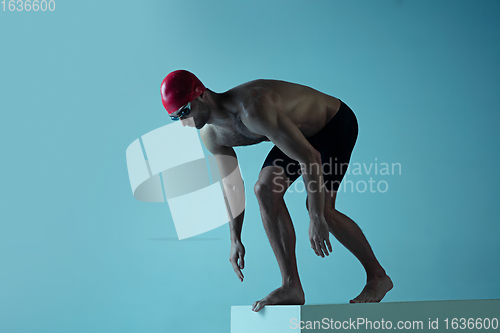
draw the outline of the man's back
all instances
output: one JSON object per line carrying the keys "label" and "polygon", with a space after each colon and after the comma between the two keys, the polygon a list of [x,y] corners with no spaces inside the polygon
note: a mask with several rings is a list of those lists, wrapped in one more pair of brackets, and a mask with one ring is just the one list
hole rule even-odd
{"label": "man's back", "polygon": [[306,86],[277,80],[255,80],[240,85],[224,93],[238,102],[226,124],[222,126],[217,126],[207,123],[201,130],[203,136],[212,138],[216,144],[229,147],[250,145],[269,140],[267,137],[251,132],[240,118],[250,113],[258,111],[273,112],[279,112],[287,116],[298,128],[306,138],[318,133],[337,112],[340,106],[340,100]]}

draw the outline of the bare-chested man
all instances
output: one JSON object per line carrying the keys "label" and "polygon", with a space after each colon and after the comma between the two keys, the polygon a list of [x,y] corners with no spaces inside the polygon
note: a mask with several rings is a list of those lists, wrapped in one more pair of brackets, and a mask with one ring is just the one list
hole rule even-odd
{"label": "bare-chested man", "polygon": [[[367,282],[362,292],[350,303],[379,302],[394,285],[376,258],[369,244],[357,224],[335,208],[337,191],[347,167],[358,133],[356,117],[350,108],[338,99],[305,86],[277,80],[256,80],[243,84],[223,93],[217,93],[205,88],[194,74],[181,70],[170,73],[161,84],[162,102],[173,120],[181,120],[182,124],[200,129],[200,135],[205,146],[216,158],[223,182],[230,218],[231,249],[230,261],[237,276],[243,282],[243,274],[245,249],[241,241],[241,234],[244,212],[231,215],[231,207],[244,196],[244,189],[235,153],[232,147],[257,144],[263,141],[271,141],[275,144],[264,163],[254,190],[259,203],[263,224],[281,271],[283,285],[255,303],[252,308],[256,313],[266,305],[300,305],[305,303],[305,296],[298,273],[295,252],[296,239],[293,224],[283,198],[287,188],[302,174],[307,192],[306,206],[310,216],[309,237],[311,247],[315,254],[322,257],[328,256],[332,250],[329,238],[329,232],[359,259],[366,272]],[[326,163],[330,164],[329,172],[324,172]]]}

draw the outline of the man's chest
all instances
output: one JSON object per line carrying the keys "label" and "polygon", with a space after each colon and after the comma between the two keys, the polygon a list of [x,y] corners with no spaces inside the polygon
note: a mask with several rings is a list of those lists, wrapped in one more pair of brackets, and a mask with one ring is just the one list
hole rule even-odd
{"label": "man's chest", "polygon": [[220,127],[212,125],[206,125],[212,127],[211,129],[215,135],[215,139],[217,144],[230,147],[251,145],[259,143],[263,141],[270,141],[267,137],[250,132],[246,126],[240,121],[235,121],[232,126],[224,127]]}

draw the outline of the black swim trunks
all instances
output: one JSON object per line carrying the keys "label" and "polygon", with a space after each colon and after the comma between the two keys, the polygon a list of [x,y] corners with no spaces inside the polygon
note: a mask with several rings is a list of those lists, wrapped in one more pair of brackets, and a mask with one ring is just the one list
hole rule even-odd
{"label": "black swim trunks", "polygon": [[[358,134],[358,125],[356,117],[351,109],[341,101],[341,105],[338,111],[322,130],[307,139],[314,148],[320,152],[322,161],[321,169],[323,173],[323,177],[325,188],[330,191],[337,191],[347,169],[350,159]],[[290,158],[285,154],[275,145],[271,150],[263,164],[262,168],[269,166],[278,166],[284,169],[290,184],[298,178],[301,174],[301,170],[299,162]]]}

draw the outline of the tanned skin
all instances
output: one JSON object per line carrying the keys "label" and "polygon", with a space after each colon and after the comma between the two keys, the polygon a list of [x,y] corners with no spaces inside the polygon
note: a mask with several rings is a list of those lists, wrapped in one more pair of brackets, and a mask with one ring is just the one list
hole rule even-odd
{"label": "tanned skin", "polygon": [[[182,125],[200,128],[200,135],[205,146],[216,157],[221,177],[225,178],[236,170],[241,186],[223,182],[226,200],[230,203],[245,195],[233,147],[257,144],[263,141],[271,141],[289,157],[300,162],[304,166],[321,164],[321,156],[306,139],[320,131],[334,116],[340,107],[340,101],[336,98],[302,85],[277,80],[254,80],[222,93],[216,93],[208,89],[191,103],[192,111],[181,119]],[[367,283],[359,295],[349,302],[354,303],[379,302],[394,285],[376,258],[364,235],[355,222],[335,209],[336,192],[326,190],[321,185],[324,181],[319,167],[302,167],[302,174],[308,195],[307,207],[310,219],[309,236],[311,247],[315,254],[323,258],[332,252],[329,236],[329,232],[359,259],[366,271]],[[275,166],[269,166],[262,169],[254,189],[258,201],[265,230],[279,265],[283,285],[252,305],[252,310],[258,312],[266,305],[301,305],[305,303],[305,296],[298,273],[295,254],[295,231],[283,197],[289,184],[282,168]],[[230,215],[231,246],[230,261],[238,278],[243,281],[243,274],[245,249],[241,241],[241,233],[244,211],[237,216]]]}

